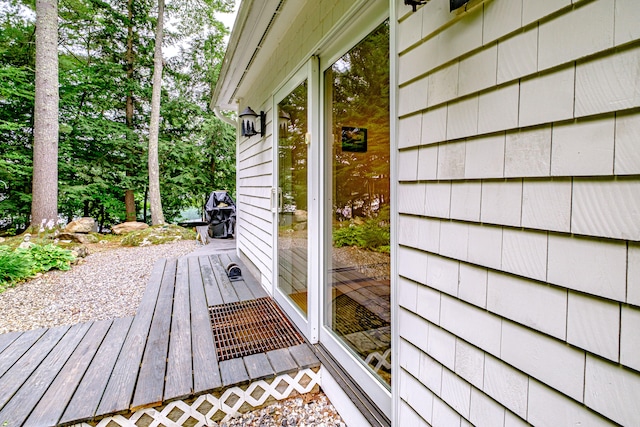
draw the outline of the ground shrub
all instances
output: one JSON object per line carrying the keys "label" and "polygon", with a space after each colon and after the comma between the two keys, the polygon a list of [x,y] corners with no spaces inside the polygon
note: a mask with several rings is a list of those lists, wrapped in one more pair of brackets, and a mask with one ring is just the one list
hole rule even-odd
{"label": "ground shrub", "polygon": [[8,246],[0,246],[0,292],[11,286],[21,281],[52,269],[69,270],[71,262],[75,259],[70,250],[64,249],[54,244],[38,245],[34,244],[27,248],[21,248],[13,249]]}
{"label": "ground shrub", "polygon": [[333,242],[335,247],[354,246],[374,251],[389,253],[390,249],[389,243],[390,241],[390,228],[388,222],[381,221],[377,218],[370,218],[362,224],[349,223],[351,224],[335,229],[333,233]]}

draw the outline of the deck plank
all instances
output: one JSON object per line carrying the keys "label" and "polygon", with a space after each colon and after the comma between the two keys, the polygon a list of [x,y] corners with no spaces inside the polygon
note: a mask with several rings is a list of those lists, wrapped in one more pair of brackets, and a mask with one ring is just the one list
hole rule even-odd
{"label": "deck plank", "polygon": [[[199,259],[195,257],[189,257],[189,278],[191,313],[191,330],[194,378],[194,393],[206,393],[220,387],[222,383],[216,354],[216,350],[203,283],[203,277],[200,271]],[[209,261],[205,258],[205,263]]]}
{"label": "deck plank", "polygon": [[23,333],[8,346],[2,354],[0,358],[0,378],[37,342],[48,329],[37,329],[29,331]]}
{"label": "deck plank", "polygon": [[243,274],[243,278],[248,287],[252,293],[254,298],[255,299],[269,296],[265,289],[262,286],[253,276],[246,267],[236,254],[230,252],[229,257],[231,261],[237,263],[241,267]]}
{"label": "deck plank", "polygon": [[123,345],[134,318],[132,317],[114,319],[113,323],[76,390],[59,422],[62,423],[87,421],[94,416]]}
{"label": "deck plank", "polygon": [[224,386],[235,385],[248,382],[250,378],[248,374],[242,358],[237,358],[220,362],[220,368],[222,380]]}
{"label": "deck plank", "polygon": [[191,347],[192,339],[191,334],[189,274],[189,263],[186,257],[178,258],[174,294],[168,357],[167,362],[166,382],[164,392],[164,401],[184,398],[190,395],[193,390],[192,351]]}
{"label": "deck plank", "polygon": [[218,282],[218,286],[223,299],[224,303],[238,302],[240,300],[232,284],[228,278],[219,258],[217,255],[210,255],[209,258],[211,261],[212,268]]}
{"label": "deck plank", "polygon": [[265,353],[259,353],[244,357],[244,363],[246,367],[248,375],[252,381],[262,379],[274,375],[274,370],[269,361]]}
{"label": "deck plank", "polygon": [[156,262],[153,269],[146,289],[123,346],[106,387],[95,415],[100,415],[121,412],[129,408],[139,372],[142,356],[144,351],[164,272],[166,265],[166,259],[161,259]]}
{"label": "deck plank", "polygon": [[112,320],[94,322],[82,340],[66,362],[28,418],[26,424],[30,426],[50,426],[58,423],[87,369],[94,357],[113,322]]}
{"label": "deck plank", "polygon": [[214,272],[210,259],[206,256],[198,257],[200,266],[201,278],[203,282],[208,306],[212,306],[222,304],[224,303]]}
{"label": "deck plank", "polygon": [[244,279],[244,275],[248,273],[242,264],[236,262],[231,258],[229,253],[219,253],[218,256],[224,272],[225,276],[228,277],[226,273],[228,266],[232,263],[238,264],[238,267],[240,267],[242,272],[242,276],[243,280],[240,280],[232,282],[231,283],[240,301],[245,301],[255,299],[248,285]]}
{"label": "deck plank", "polygon": [[319,360],[311,349],[308,344],[304,343],[293,347],[289,347],[289,351],[291,355],[297,364],[299,368],[303,369],[320,366]]}
{"label": "deck plank", "polygon": [[46,330],[42,336],[35,344],[31,345],[18,361],[11,366],[11,367],[0,380],[0,408],[3,408],[45,358],[65,334],[69,329],[68,325],[63,327],[53,328]]}
{"label": "deck plank", "polygon": [[145,348],[134,394],[130,409],[135,410],[148,406],[152,406],[162,403],[169,342],[169,330],[170,330],[177,260],[167,260],[158,298]]}
{"label": "deck plank", "polygon": [[273,350],[266,353],[267,356],[277,375],[290,372],[296,370],[298,366],[286,347],[281,349]]}
{"label": "deck plank", "polygon": [[17,339],[23,332],[19,332],[15,331],[16,332],[12,332],[1,334],[0,337],[0,355],[1,355],[3,351]]}
{"label": "deck plank", "polygon": [[73,352],[91,327],[92,323],[75,324],[67,329],[63,329],[67,332],[58,340],[56,340],[56,344],[27,379],[4,406],[0,412],[0,420],[10,420],[11,426],[18,426],[22,425],[45,393]]}

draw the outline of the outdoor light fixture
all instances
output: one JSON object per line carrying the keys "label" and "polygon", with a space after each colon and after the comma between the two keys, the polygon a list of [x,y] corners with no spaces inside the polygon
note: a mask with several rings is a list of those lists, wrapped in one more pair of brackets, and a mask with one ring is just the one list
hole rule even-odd
{"label": "outdoor light fixture", "polygon": [[407,5],[412,6],[413,12],[416,12],[417,10],[417,6],[426,4],[428,0],[404,0],[404,4]]}
{"label": "outdoor light fixture", "polygon": [[451,12],[461,7],[469,2],[469,0],[450,0],[450,10]]}
{"label": "outdoor light fixture", "polygon": [[[417,11],[417,6],[426,4],[430,0],[404,0],[404,4],[412,7],[414,13]],[[469,0],[450,0],[450,10],[451,12],[461,7],[469,2]]]}
{"label": "outdoor light fixture", "polygon": [[[262,110],[259,115],[248,106],[239,116],[241,123],[241,135],[249,137],[258,134],[262,137],[266,134],[266,113]],[[260,123],[256,125],[256,120],[259,116],[260,119]],[[256,126],[259,125],[259,131],[256,131]]]}
{"label": "outdoor light fixture", "polygon": [[281,109],[279,109],[279,117],[278,119],[279,127],[281,130],[283,135],[286,135],[288,128],[289,125],[291,121],[291,116],[285,111]]}

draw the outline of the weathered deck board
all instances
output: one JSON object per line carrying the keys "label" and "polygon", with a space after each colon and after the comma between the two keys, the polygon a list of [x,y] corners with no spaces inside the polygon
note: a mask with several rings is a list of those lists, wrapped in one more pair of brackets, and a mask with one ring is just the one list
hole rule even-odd
{"label": "weathered deck board", "polygon": [[96,414],[116,413],[129,409],[143,354],[163,276],[166,260],[162,259],[156,262],[153,269],[146,289],[125,341],[99,405]]}
{"label": "weathered deck board", "polygon": [[33,372],[0,411],[0,420],[9,420],[7,427],[22,425],[46,391],[77,346],[90,328],[90,323],[76,324],[69,329],[63,328],[66,332],[60,339],[55,341],[55,345]]}
{"label": "weathered deck board", "polygon": [[0,378],[32,347],[42,336],[47,330],[45,329],[37,329],[22,333],[21,335],[10,344],[0,356]]}
{"label": "weathered deck board", "polygon": [[[200,274],[198,258],[194,257],[189,257],[189,277],[191,312],[191,326],[192,348],[194,379],[193,393],[204,393],[214,390],[222,385],[216,354],[215,344],[211,330],[211,326],[208,308],[205,298],[205,294],[203,286],[203,275]],[[208,259],[204,260],[208,263]]]}
{"label": "weathered deck board", "polygon": [[222,382],[224,386],[246,383],[250,378],[248,374],[242,358],[237,358],[220,362],[219,366],[221,372]]}
{"label": "weathered deck board", "polygon": [[37,342],[28,349],[17,362],[13,364],[3,377],[0,383],[0,408],[3,408],[45,358],[63,336],[68,331],[69,327],[61,327],[48,329]]}
{"label": "weathered deck board", "polygon": [[223,303],[237,302],[240,300],[236,292],[234,287],[229,280],[225,271],[219,259],[216,255],[210,255],[209,257],[218,285],[221,294],[223,299]]}
{"label": "weathered deck board", "polygon": [[242,266],[243,275],[243,279],[252,293],[252,294],[255,299],[268,296],[268,294],[259,282],[250,274],[248,270],[237,256],[237,255],[232,253],[228,254],[231,261],[236,263]]}
{"label": "weathered deck board", "polygon": [[271,364],[275,371],[283,373],[294,371],[299,367],[289,352],[288,348],[280,348],[282,349],[273,350],[266,353],[267,357],[268,357]]}
{"label": "weathered deck board", "polygon": [[95,414],[123,345],[133,321],[133,317],[115,319],[112,325],[88,368],[59,422],[66,423],[74,421],[79,422],[91,419]]}
{"label": "weathered deck board", "polygon": [[265,378],[274,375],[275,372],[269,361],[268,357],[263,353],[256,354],[244,357],[244,361],[247,372],[251,380],[256,380]]}
{"label": "weathered deck board", "polygon": [[2,356],[2,352],[18,338],[22,333],[23,332],[11,332],[0,335],[0,357]]}
{"label": "weathered deck board", "polygon": [[132,411],[147,406],[152,406],[162,403],[165,378],[171,320],[173,297],[175,286],[176,260],[168,260],[165,269],[148,337],[141,364],[135,391],[131,406]]}
{"label": "weathered deck board", "polygon": [[319,362],[316,356],[313,351],[308,344],[305,343],[289,348],[289,352],[297,364],[301,368],[308,368],[318,366]]}
{"label": "weathered deck board", "polygon": [[68,359],[52,383],[33,410],[26,421],[28,426],[49,426],[57,424],[93,358],[113,322],[109,320],[94,322],[73,353]]}
{"label": "weathered deck board", "polygon": [[189,263],[186,257],[178,259],[171,322],[171,330],[169,344],[169,351],[167,363],[166,381],[163,400],[173,400],[183,398],[191,395],[193,388],[191,336],[190,302],[189,271]]}
{"label": "weathered deck board", "polygon": [[[246,271],[244,271],[242,277],[243,280],[234,281],[233,286],[240,301],[245,301],[250,300],[255,298],[254,295],[245,279],[245,275],[250,276],[250,274]],[[237,260],[232,257],[230,253],[220,253],[218,257],[223,268],[226,273],[226,271],[228,266],[233,263],[239,266],[241,265]]]}
{"label": "weathered deck board", "polygon": [[212,306],[225,303],[220,292],[210,260],[208,256],[202,256],[197,258],[200,265],[201,277],[204,284],[204,288],[207,300],[208,306]]}

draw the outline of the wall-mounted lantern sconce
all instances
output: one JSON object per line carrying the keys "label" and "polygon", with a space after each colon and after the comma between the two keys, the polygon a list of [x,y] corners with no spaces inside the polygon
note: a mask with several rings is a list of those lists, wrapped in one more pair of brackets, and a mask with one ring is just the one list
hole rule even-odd
{"label": "wall-mounted lantern sconce", "polygon": [[291,116],[285,111],[281,109],[279,109],[279,116],[278,120],[280,132],[282,136],[286,136],[287,134],[288,129],[289,125],[291,122]]}
{"label": "wall-mounted lantern sconce", "polygon": [[426,4],[428,0],[404,0],[404,4],[407,5],[412,6],[413,12],[416,12],[417,10],[417,6],[421,5]]}
{"label": "wall-mounted lantern sconce", "polygon": [[[243,112],[239,116],[241,123],[241,135],[249,137],[258,134],[262,137],[266,134],[266,113],[262,110],[259,115],[248,106],[247,106]],[[256,119],[260,117],[259,124],[256,124]],[[259,131],[255,131],[257,126],[259,126]]]}
{"label": "wall-mounted lantern sconce", "polygon": [[[426,4],[430,0],[404,0],[404,4],[412,7],[414,13],[417,11],[417,6]],[[468,3],[471,0],[450,0],[450,12],[451,12],[459,8]]]}
{"label": "wall-mounted lantern sconce", "polygon": [[451,12],[459,8],[468,3],[469,3],[469,0],[450,0],[450,12]]}

